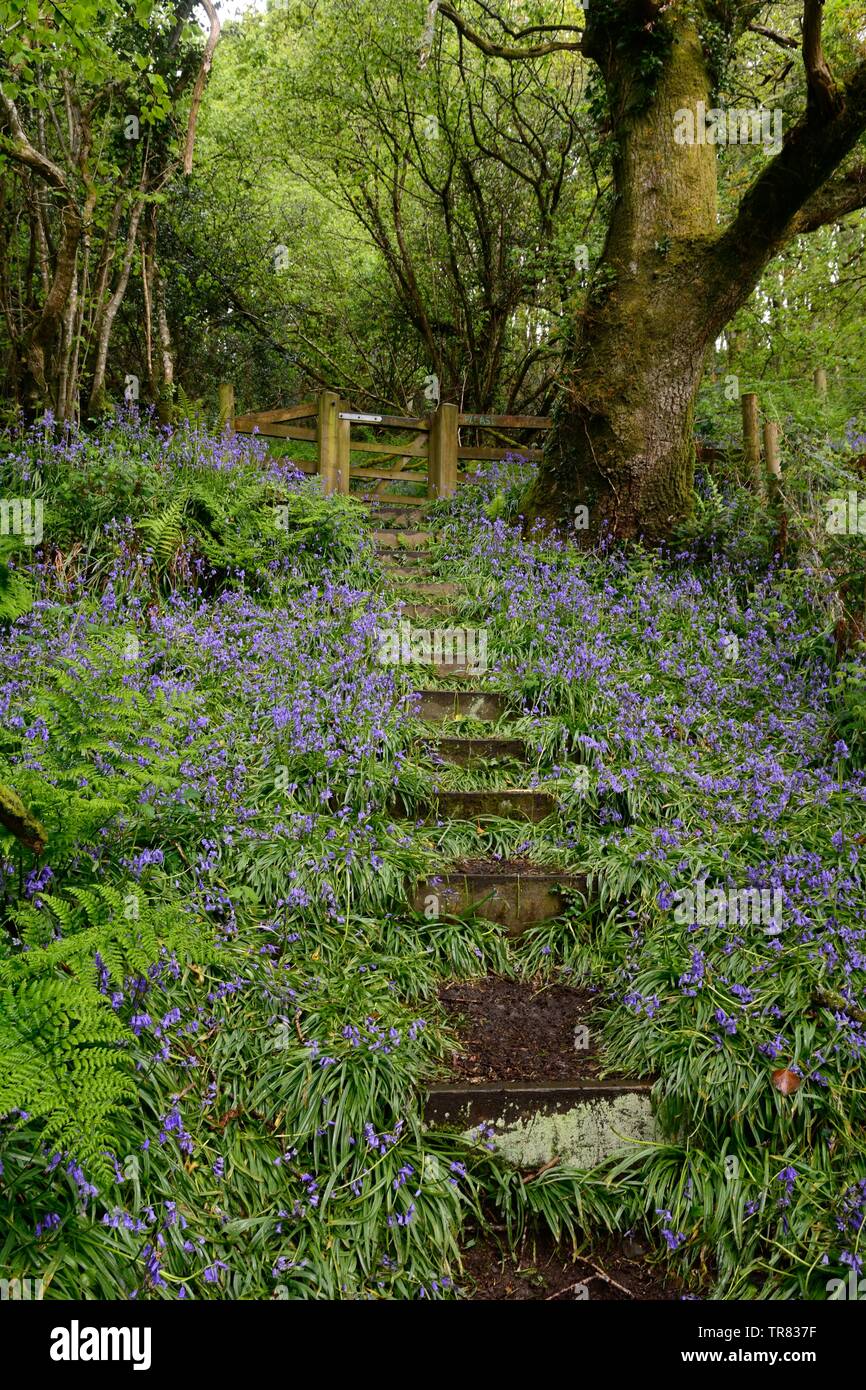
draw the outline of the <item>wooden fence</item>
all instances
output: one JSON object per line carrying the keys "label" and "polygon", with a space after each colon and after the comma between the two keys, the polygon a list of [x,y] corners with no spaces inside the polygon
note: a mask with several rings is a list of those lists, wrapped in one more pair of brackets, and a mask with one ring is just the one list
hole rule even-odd
{"label": "wooden fence", "polygon": [[[294,460],[300,471],[321,475],[323,491],[349,493],[352,480],[369,480],[378,499],[420,503],[423,498],[392,495],[381,491],[389,481],[425,484],[427,498],[451,496],[473,473],[460,470],[461,462],[499,460],[510,451],[532,460],[541,458],[542,449],[516,440],[515,432],[534,436],[551,428],[550,416],[462,414],[455,404],[440,404],[432,414],[421,417],[396,416],[354,411],[333,391],[321,391],[317,400],[273,410],[236,415],[233,385],[223,383],[219,389],[219,421],[237,432],[312,443],[316,445],[316,461]],[[743,455],[757,491],[775,491],[781,477],[778,425],[768,420],[761,426],[757,394],[749,392],[742,394]],[[724,456],[724,452],[696,441],[697,458],[709,461]],[[408,434],[410,438],[353,438],[353,429],[380,435]],[[488,436],[498,441],[495,445],[460,441],[462,432],[479,440]],[[370,455],[369,463],[353,464],[353,455]]]}
{"label": "wooden fence", "polygon": [[[235,415],[234,387],[224,383],[220,388],[220,421],[240,433],[258,433],[265,437],[302,441],[316,445],[316,462],[294,461],[303,471],[320,475],[324,492],[349,493],[352,479],[369,480],[379,500],[395,500],[382,489],[390,482],[425,484],[427,498],[453,496],[459,483],[470,479],[473,473],[460,470],[462,462],[500,459],[510,451],[531,459],[540,458],[541,449],[523,445],[513,434],[533,434],[551,428],[550,417],[466,414],[453,404],[441,404],[431,415],[420,417],[396,416],[354,411],[333,391],[321,391],[317,400],[274,410]],[[461,443],[461,431],[479,440],[490,437],[499,443]],[[421,502],[421,498],[398,496],[396,500]],[[370,455],[369,461],[354,462],[357,455]],[[386,438],[397,433],[409,438]],[[356,437],[360,429],[368,438]]]}

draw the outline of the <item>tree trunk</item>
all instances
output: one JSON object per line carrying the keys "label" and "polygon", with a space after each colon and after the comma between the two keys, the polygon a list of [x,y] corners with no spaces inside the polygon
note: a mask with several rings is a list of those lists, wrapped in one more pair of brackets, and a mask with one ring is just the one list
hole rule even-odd
{"label": "tree trunk", "polygon": [[[525,509],[528,519],[572,527],[577,507],[588,509],[588,527],[582,537],[659,538],[689,511],[693,473],[693,411],[707,347],[713,336],[700,275],[702,253],[717,235],[715,147],[705,144],[677,144],[675,113],[709,101],[711,82],[695,22],[686,18],[672,26],[661,74],[651,93],[634,95],[634,51],[624,54],[609,26],[600,21],[594,34],[589,7],[588,51],[600,66],[606,82],[617,148],[614,164],[615,201],[603,255],[595,269],[583,313],[578,311],[562,389],[540,472]],[[587,514],[577,512],[580,530]]]}
{"label": "tree trunk", "polygon": [[[834,177],[866,131],[866,62],[860,62],[842,90],[831,81],[820,45],[821,0],[806,0],[810,23],[802,45],[810,100],[806,110],[748,188],[726,230],[718,228],[716,146],[704,137],[698,102],[711,109],[712,78],[699,31],[720,7],[695,3],[682,6],[658,0],[592,0],[581,50],[598,64],[605,83],[614,137],[614,204],[604,251],[593,277],[586,307],[575,315],[573,338],[565,353],[566,378],[537,482],[525,502],[526,519],[573,526],[576,506],[588,509],[588,524],[581,537],[662,538],[689,512],[691,501],[694,405],[707,348],[748,299],[769,261],[799,233],[812,231],[866,205],[866,177],[856,168]],[[733,6],[733,33],[741,33],[751,10]]]}
{"label": "tree trunk", "polygon": [[172,420],[174,393],[174,358],[165,295],[165,283],[161,272],[157,265],[155,278],[158,332],[160,347],[160,373],[161,381],[158,397],[158,417],[161,424],[170,424]]}
{"label": "tree trunk", "polygon": [[126,293],[138,232],[139,223],[144,204],[143,195],[146,177],[143,172],[138,199],[130,210],[130,218],[123,255],[115,286],[107,302],[97,311],[96,328],[96,349],[88,412],[93,418],[106,409],[105,378],[109,346],[115,318]]}
{"label": "tree trunk", "polygon": [[61,325],[74,280],[78,247],[83,229],[83,220],[79,210],[70,199],[62,213],[62,236],[55,260],[54,276],[40,314],[24,340],[23,391],[25,415],[31,418],[44,409],[56,405],[46,374],[46,360]]}

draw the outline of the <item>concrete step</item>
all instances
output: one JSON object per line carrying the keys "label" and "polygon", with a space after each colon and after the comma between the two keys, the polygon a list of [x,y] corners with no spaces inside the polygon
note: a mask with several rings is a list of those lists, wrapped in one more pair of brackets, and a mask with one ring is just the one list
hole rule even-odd
{"label": "concrete step", "polygon": [[495,722],[505,717],[509,706],[501,694],[473,689],[454,690],[436,689],[421,689],[413,692],[417,699],[416,714],[419,719],[433,723],[437,723],[456,718],[472,718],[481,721]]}
{"label": "concrete step", "polygon": [[372,531],[372,539],[377,549],[384,550],[407,549],[416,550],[427,545],[430,535],[429,531],[413,530],[407,528],[395,529],[388,529]]}
{"label": "concrete step", "polygon": [[559,916],[563,910],[564,902],[560,889],[564,887],[582,888],[586,881],[580,876],[537,868],[526,872],[503,869],[493,860],[487,872],[480,868],[465,872],[447,871],[419,882],[413,898],[413,907],[429,917],[432,911],[437,918],[461,915],[474,908],[480,917],[504,927],[511,936],[518,936],[531,927]]}
{"label": "concrete step", "polygon": [[530,761],[524,740],[501,736],[475,737],[442,736],[432,740],[425,740],[426,746],[446,762],[467,768],[484,765],[498,758],[509,758],[525,762]]}
{"label": "concrete step", "polygon": [[431,798],[431,813],[441,819],[455,819],[475,821],[493,817],[537,823],[552,815],[556,809],[556,799],[549,793],[532,789],[486,789],[472,790],[439,790]]}

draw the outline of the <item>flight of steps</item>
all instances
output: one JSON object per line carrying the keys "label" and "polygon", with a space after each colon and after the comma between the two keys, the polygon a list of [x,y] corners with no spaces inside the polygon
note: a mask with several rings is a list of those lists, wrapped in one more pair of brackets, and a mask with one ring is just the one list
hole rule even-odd
{"label": "flight of steps", "polygon": [[[594,1162],[619,1146],[624,1134],[632,1141],[654,1137],[647,1082],[552,1082],[434,1085],[429,1089],[425,1114],[429,1123],[471,1126],[490,1123],[499,1131],[503,1147],[521,1165],[561,1157],[582,1165]],[[502,694],[486,688],[484,679],[454,665],[435,667],[433,674],[442,684],[425,686],[415,691],[417,717],[427,727],[422,744],[436,759],[467,769],[480,769],[497,757],[530,767],[525,743],[508,732],[509,703]],[[584,886],[579,876],[537,868],[516,870],[492,861],[474,861],[467,871],[446,865],[416,886],[412,906],[432,919],[459,915],[471,908],[515,936],[562,913],[561,888]],[[422,507],[390,501],[370,504],[373,543],[403,620],[429,628],[462,625],[454,610],[462,587],[434,575],[427,548],[430,539]],[[525,786],[457,791],[431,788],[428,812],[434,820],[469,820],[481,827],[491,817],[538,823],[556,815],[556,800],[549,792]],[[448,732],[455,720],[468,718],[490,726],[482,735]]]}

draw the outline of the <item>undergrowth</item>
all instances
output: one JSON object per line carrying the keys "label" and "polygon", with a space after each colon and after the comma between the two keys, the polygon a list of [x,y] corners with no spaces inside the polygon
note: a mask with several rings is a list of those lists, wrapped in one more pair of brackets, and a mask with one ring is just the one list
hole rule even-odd
{"label": "undergrowth", "polygon": [[[859,1266],[866,1180],[863,1128],[863,653],[836,660],[834,576],[812,554],[805,512],[799,545],[782,561],[760,550],[769,533],[745,499],[725,526],[727,484],[703,490],[711,524],[680,540],[669,555],[597,553],[519,532],[526,468],[512,458],[435,510],[436,559],[467,586],[462,620],[488,625],[492,683],[510,697],[507,731],[530,747],[530,781],[554,791],[557,812],[543,825],[430,821],[423,811],[429,786],[498,785],[515,771],[508,763],[478,777],[431,761],[410,698],[414,672],[377,661],[378,636],[393,617],[355,501],[321,498],[288,461],[267,459],[260,444],[185,426],[170,432],[129,416],[86,438],[44,426],[2,444],[0,474],[7,496],[39,496],[46,512],[41,544],[12,547],[1,588],[0,777],[46,831],[39,857],[10,832],[3,840],[0,963],[0,1264],[6,1277],[43,1278],[46,1298],[449,1298],[461,1293],[460,1237],[493,1209],[514,1238],[539,1224],[584,1247],[598,1233],[642,1229],[693,1291],[729,1298],[827,1297],[827,1281]],[[422,1096],[455,1045],[436,994],[444,980],[511,972],[536,982],[580,979],[596,986],[607,1068],[653,1078],[659,1142],[619,1152],[588,1173],[557,1165],[532,1177],[506,1167],[489,1136],[426,1130]],[[512,943],[479,916],[430,921],[406,908],[415,881],[455,858],[523,857],[584,876],[562,917]],[[697,920],[680,903],[701,884],[705,893],[778,892],[778,920]]]}

